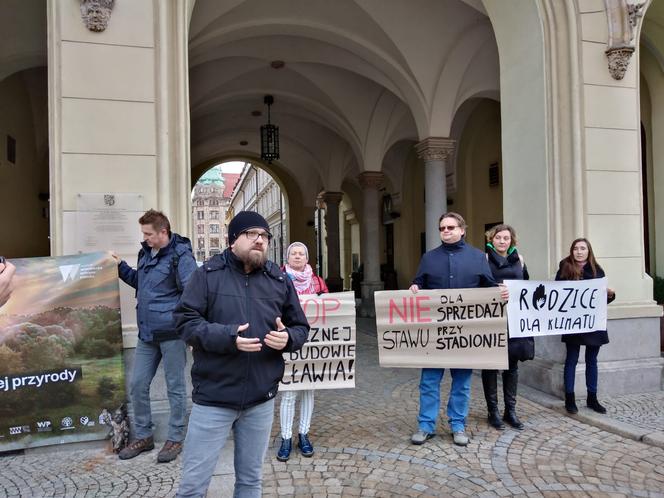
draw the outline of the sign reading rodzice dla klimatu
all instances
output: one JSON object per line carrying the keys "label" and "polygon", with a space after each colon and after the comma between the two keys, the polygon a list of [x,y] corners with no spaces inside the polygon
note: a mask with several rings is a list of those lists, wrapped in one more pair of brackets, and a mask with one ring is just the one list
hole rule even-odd
{"label": "sign reading rodzice dla klimatu", "polygon": [[9,301],[0,308],[0,451],[55,444],[106,438],[109,432],[110,415],[125,399],[117,264],[106,252],[71,256],[11,260],[16,266],[15,289]]}
{"label": "sign reading rodzice dla klimatu", "polygon": [[355,310],[355,300],[353,291],[318,295],[300,295],[299,300],[310,326],[308,339],[301,350],[293,353],[284,353],[285,371],[279,390],[285,391],[319,389],[355,388],[356,315]]}
{"label": "sign reading rodzice dla klimatu", "polygon": [[375,293],[376,317],[380,365],[384,367],[506,369],[508,365],[505,302],[501,299],[499,287],[472,289],[421,290],[415,294],[408,290],[398,291],[381,291]]}
{"label": "sign reading rodzice dla klimatu", "polygon": [[510,297],[507,309],[508,313],[510,337],[535,337],[583,333],[606,329],[607,317],[607,278],[573,281],[539,281],[507,280],[503,282],[508,286]]}

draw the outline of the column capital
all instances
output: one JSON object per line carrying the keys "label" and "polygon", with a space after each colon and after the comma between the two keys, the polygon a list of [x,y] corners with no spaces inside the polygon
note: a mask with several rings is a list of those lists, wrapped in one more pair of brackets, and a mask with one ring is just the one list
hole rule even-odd
{"label": "column capital", "polygon": [[338,204],[342,201],[344,193],[342,192],[324,191],[319,194],[319,198],[323,200],[326,203]]}
{"label": "column capital", "polygon": [[377,171],[366,171],[357,176],[362,189],[371,188],[379,188],[382,184],[384,177],[384,173]]}
{"label": "column capital", "polygon": [[446,160],[454,151],[456,147],[456,140],[448,138],[436,137],[428,137],[415,145],[415,147],[418,157],[427,161],[437,161]]}

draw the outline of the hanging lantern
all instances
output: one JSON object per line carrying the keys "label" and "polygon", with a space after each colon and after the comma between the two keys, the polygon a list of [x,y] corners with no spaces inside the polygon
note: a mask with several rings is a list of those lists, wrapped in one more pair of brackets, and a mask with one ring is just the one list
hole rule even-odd
{"label": "hanging lantern", "polygon": [[276,159],[279,159],[279,131],[278,127],[270,123],[270,107],[274,101],[273,96],[267,94],[264,98],[264,102],[268,108],[268,115],[267,124],[261,126],[261,159],[269,163]]}

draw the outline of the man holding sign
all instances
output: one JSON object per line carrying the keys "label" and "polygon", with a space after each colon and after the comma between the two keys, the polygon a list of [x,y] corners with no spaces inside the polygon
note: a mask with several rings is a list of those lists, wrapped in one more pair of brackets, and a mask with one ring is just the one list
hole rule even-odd
{"label": "man holding sign", "polygon": [[[497,286],[483,252],[465,243],[464,239],[466,224],[462,216],[453,212],[446,212],[439,218],[439,228],[442,244],[436,248],[425,253],[421,259],[417,274],[409,290],[416,294],[420,289],[440,289],[490,287]],[[435,435],[435,430],[440,404],[440,384],[445,370],[441,368],[423,368],[419,387],[420,391],[420,406],[418,418],[418,431],[410,438],[413,444],[421,445]],[[455,445],[466,446],[470,441],[465,432],[465,421],[469,410],[472,369],[451,368],[452,383],[447,408],[447,412]],[[503,299],[507,299],[507,289],[500,294]]]}

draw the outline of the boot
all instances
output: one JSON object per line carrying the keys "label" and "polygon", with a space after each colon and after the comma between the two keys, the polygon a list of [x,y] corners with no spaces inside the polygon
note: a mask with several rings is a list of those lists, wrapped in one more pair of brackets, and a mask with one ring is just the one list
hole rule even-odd
{"label": "boot", "polygon": [[289,458],[292,450],[292,439],[286,439],[282,438],[280,447],[277,454],[276,459],[282,462],[286,462]]}
{"label": "boot", "polygon": [[482,379],[483,389],[487,405],[488,415],[487,419],[489,424],[497,430],[503,430],[505,427],[501,419],[499,414],[497,394],[497,371],[493,370],[482,370]]}
{"label": "boot", "polygon": [[298,433],[298,446],[301,452],[304,457],[310,457],[314,454],[314,449],[309,439],[307,434]]}
{"label": "boot", "polygon": [[503,383],[503,389],[505,404],[505,410],[503,420],[508,424],[514,428],[520,430],[524,429],[524,424],[519,420],[516,414],[517,391],[518,379],[518,370],[507,370],[502,373]]}
{"label": "boot", "polygon": [[578,409],[575,400],[575,395],[572,391],[572,393],[565,393],[565,408],[569,414],[574,414],[578,413]]}
{"label": "boot", "polygon": [[597,394],[595,393],[588,392],[587,397],[587,406],[596,412],[602,414],[606,414],[606,408],[600,404],[597,398]]}

